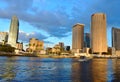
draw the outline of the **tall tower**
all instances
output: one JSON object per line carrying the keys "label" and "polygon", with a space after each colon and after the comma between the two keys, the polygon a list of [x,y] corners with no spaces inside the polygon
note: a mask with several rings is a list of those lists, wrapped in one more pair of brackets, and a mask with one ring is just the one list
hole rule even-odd
{"label": "tall tower", "polygon": [[100,54],[108,52],[107,51],[107,43],[106,28],[106,15],[102,13],[95,13],[97,14],[93,14],[91,18],[91,45],[92,53],[100,53]]}
{"label": "tall tower", "polygon": [[90,48],[90,33],[84,33],[84,47]]}
{"label": "tall tower", "polygon": [[9,32],[8,43],[9,44],[13,47],[16,47],[16,45],[18,38],[19,26],[19,22],[17,17],[15,16],[13,16],[11,20],[10,28]]}
{"label": "tall tower", "polygon": [[81,24],[78,23],[74,25],[72,31],[72,50],[74,53],[78,52],[82,52],[84,43],[84,26],[85,25]]}
{"label": "tall tower", "polygon": [[120,50],[120,29],[116,28],[113,27],[112,30],[112,48],[113,46],[116,50]]}

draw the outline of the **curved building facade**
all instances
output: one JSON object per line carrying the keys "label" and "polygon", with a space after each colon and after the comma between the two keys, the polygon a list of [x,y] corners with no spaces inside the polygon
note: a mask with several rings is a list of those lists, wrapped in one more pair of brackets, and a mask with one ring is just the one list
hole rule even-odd
{"label": "curved building facade", "polygon": [[16,45],[18,38],[19,26],[19,22],[17,17],[15,16],[13,16],[11,20],[10,28],[9,32],[8,43],[9,44],[13,47],[16,47]]}
{"label": "curved building facade", "polygon": [[72,33],[72,50],[74,53],[77,52],[82,52],[84,44],[84,25],[82,24],[77,23],[77,24],[73,26]]}
{"label": "curved building facade", "polygon": [[97,14],[93,14],[91,18],[91,45],[92,53],[106,53],[107,51],[107,43],[106,28],[106,15],[102,13],[95,13]]}

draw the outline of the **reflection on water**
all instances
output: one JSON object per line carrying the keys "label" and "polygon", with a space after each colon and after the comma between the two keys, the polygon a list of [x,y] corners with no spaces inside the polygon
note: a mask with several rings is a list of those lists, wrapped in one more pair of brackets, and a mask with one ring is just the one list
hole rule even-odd
{"label": "reflection on water", "polygon": [[42,59],[35,57],[0,57],[0,82],[120,82],[120,59],[95,59],[85,62],[79,62],[78,59],[65,58],[61,59],[44,58]]}
{"label": "reflection on water", "polygon": [[[107,82],[107,72],[110,70],[107,70],[108,65],[107,67],[108,60],[106,59],[102,60],[104,59],[95,59],[94,61],[93,59],[92,66],[92,77],[93,75],[92,79],[93,77],[93,82]],[[111,81],[110,80],[110,82],[111,82]]]}

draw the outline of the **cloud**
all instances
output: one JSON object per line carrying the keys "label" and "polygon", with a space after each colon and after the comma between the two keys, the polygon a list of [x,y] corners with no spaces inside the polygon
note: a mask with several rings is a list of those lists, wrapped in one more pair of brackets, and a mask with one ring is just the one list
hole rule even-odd
{"label": "cloud", "polygon": [[45,0],[18,0],[2,0],[0,1],[6,5],[4,8],[1,5],[0,8],[0,18],[5,18],[12,19],[10,18],[14,15],[17,15],[19,19],[27,22],[33,26],[33,27],[39,29],[37,30],[41,30],[41,29],[48,33],[50,36],[51,37],[56,37],[61,38],[69,36],[69,34],[67,33],[71,32],[72,29],[71,29],[74,24],[79,22],[85,24],[85,31],[90,31],[90,26],[91,16],[93,13],[100,12],[106,13],[107,17],[108,26],[118,26],[120,25],[119,21],[120,21],[119,15],[120,17],[120,12],[117,11],[120,10],[119,3],[120,5],[120,1],[118,0],[112,1],[114,0],[108,0],[110,1],[104,0],[70,0],[72,1],[66,0],[51,0],[53,1]]}
{"label": "cloud", "polygon": [[38,32],[26,33],[23,31],[19,31],[19,40],[21,40],[25,42],[28,42],[30,38],[36,38],[40,40],[43,40],[47,38],[47,37],[42,34]]}
{"label": "cloud", "polygon": [[49,41],[44,41],[44,43],[51,44],[55,44],[53,42]]}
{"label": "cloud", "polygon": [[[34,26],[36,28],[40,30],[41,30],[41,29],[45,31],[51,36],[55,37],[59,37],[59,38],[67,36],[67,33],[71,31],[71,23],[69,19],[69,16],[64,12],[60,10],[53,11],[43,10],[37,11],[34,9],[36,11],[32,12],[34,11],[30,10],[34,8],[33,7],[29,5],[33,5],[33,3],[23,3],[25,2],[22,0],[20,0],[19,4],[20,2],[19,6],[17,1],[16,3],[16,0],[11,0],[7,2],[7,0],[3,1],[6,2],[7,6],[5,9],[1,9],[0,7],[0,13],[1,11],[0,16],[2,18],[6,18],[10,19],[13,15],[17,15],[20,20],[23,20]],[[31,2],[29,1],[24,1],[26,2]],[[24,7],[23,5],[25,5],[25,9]],[[28,8],[32,8],[30,9]]]}

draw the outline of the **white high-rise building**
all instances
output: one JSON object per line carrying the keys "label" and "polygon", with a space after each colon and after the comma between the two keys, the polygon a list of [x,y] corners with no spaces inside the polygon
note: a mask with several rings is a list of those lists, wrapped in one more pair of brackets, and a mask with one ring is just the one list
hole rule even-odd
{"label": "white high-rise building", "polygon": [[12,45],[11,46],[16,48],[16,44],[18,39],[19,25],[19,22],[17,17],[15,16],[13,16],[11,20],[10,29],[9,31],[8,44]]}

